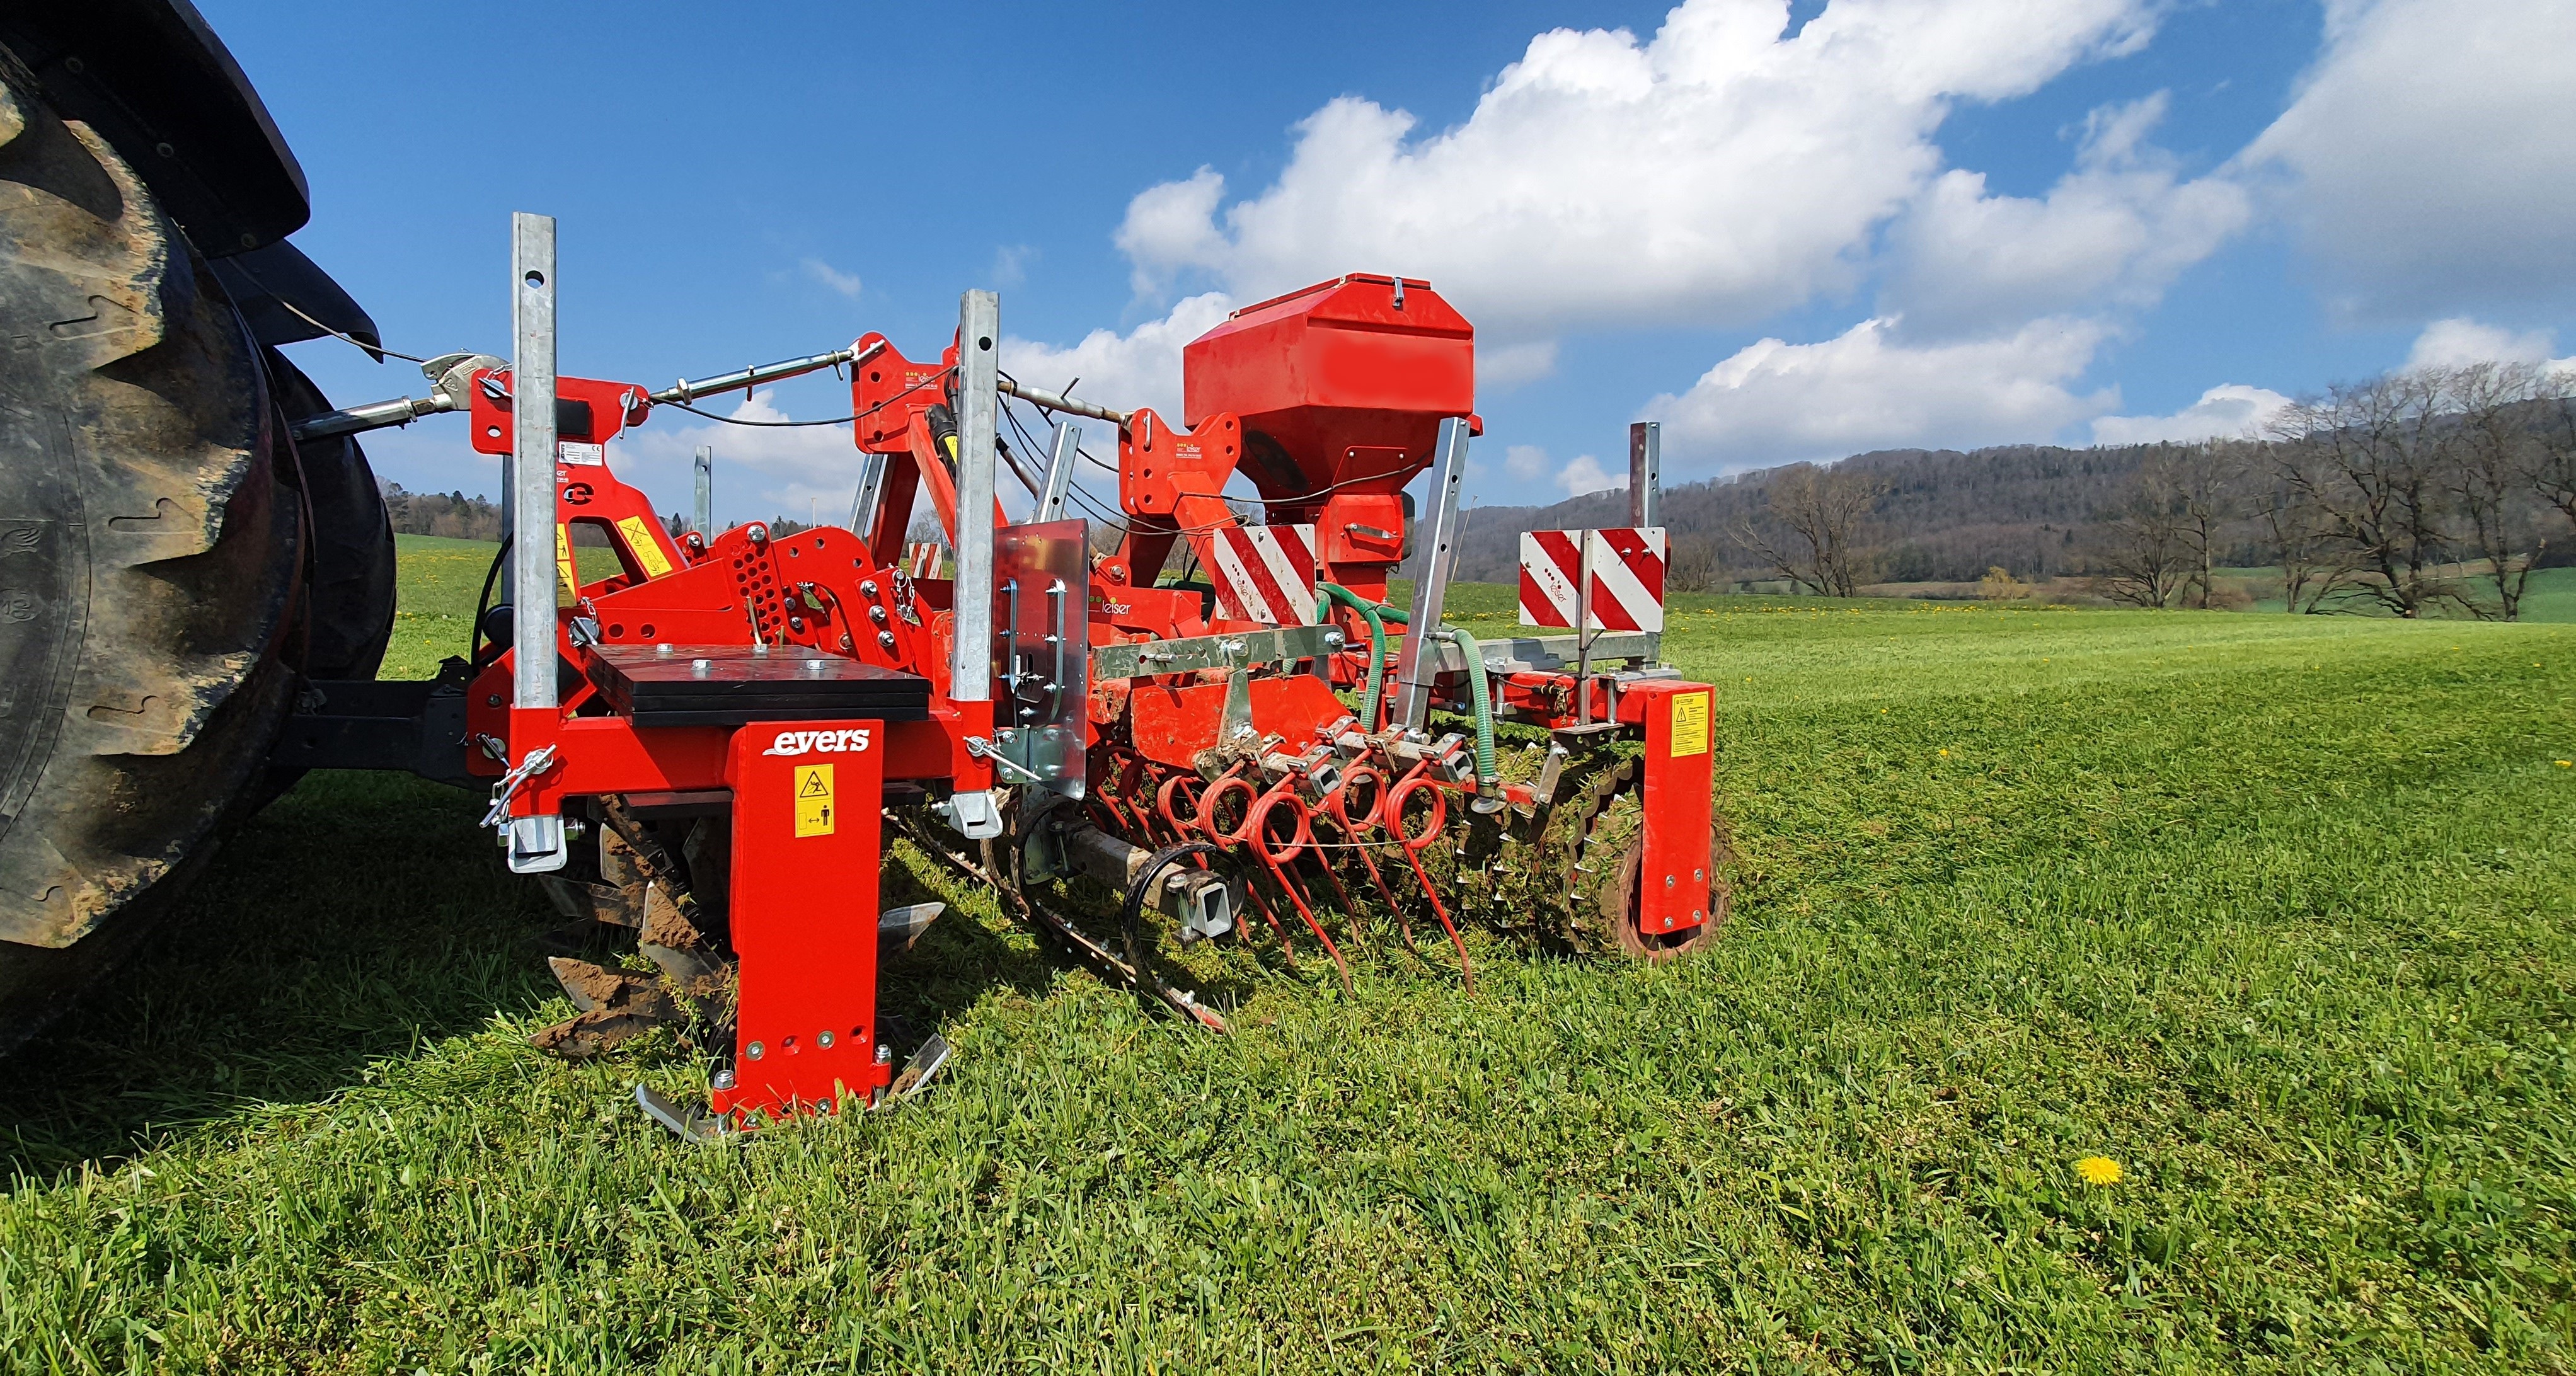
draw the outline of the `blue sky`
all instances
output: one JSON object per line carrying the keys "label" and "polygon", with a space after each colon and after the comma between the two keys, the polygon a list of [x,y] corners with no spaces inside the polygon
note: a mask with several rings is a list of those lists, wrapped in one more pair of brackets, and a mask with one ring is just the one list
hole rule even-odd
{"label": "blue sky", "polygon": [[[506,351],[506,220],[514,208],[561,218],[564,371],[656,383],[836,346],[872,328],[923,354],[945,339],[964,287],[1000,288],[1012,365],[1035,381],[1176,410],[1179,344],[1235,304],[1348,269],[1427,276],[1480,325],[1486,422],[1471,490],[1484,502],[1543,501],[1594,485],[1635,417],[1666,420],[1668,481],[1877,447],[2194,436],[2253,424],[2283,397],[2414,361],[2548,356],[2576,337],[2576,83],[2564,79],[2576,18],[2559,0],[2059,0],[1697,0],[1685,5],[1562,3],[888,7],[398,6],[201,0],[305,164],[316,213],[297,241],[366,304],[397,349]],[[738,519],[846,502],[853,471],[843,431],[747,431],[668,412],[625,447],[624,467],[674,507],[691,445],[718,446],[720,514]],[[382,473],[415,488],[493,490],[495,471],[437,418],[371,443]],[[320,340],[294,352],[338,400],[420,391],[417,374]],[[745,415],[835,415],[847,396],[823,381],[784,385]]]}

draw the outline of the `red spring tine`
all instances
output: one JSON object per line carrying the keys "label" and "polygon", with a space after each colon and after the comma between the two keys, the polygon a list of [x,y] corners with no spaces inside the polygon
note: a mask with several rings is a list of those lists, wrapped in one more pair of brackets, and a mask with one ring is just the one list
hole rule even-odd
{"label": "red spring tine", "polygon": [[[1200,798],[1192,823],[1200,833],[1221,846],[1240,845],[1250,839],[1258,794],[1249,781],[1230,774],[1215,781]],[[1236,791],[1243,795],[1246,813],[1242,827],[1231,833],[1218,830],[1218,811],[1222,800]]]}
{"label": "red spring tine", "polygon": [[[1293,794],[1293,780],[1265,793],[1249,808],[1242,836],[1279,882],[1301,919],[1334,961],[1347,994],[1356,996],[1347,960],[1317,920],[1298,885],[1283,868],[1283,861],[1292,860],[1312,842],[1310,818],[1304,803]],[[1288,839],[1284,855],[1272,847],[1268,821],[1273,812],[1282,806],[1294,809],[1295,828]]]}
{"label": "red spring tine", "polygon": [[[1353,933],[1358,935],[1360,915],[1329,854],[1321,842],[1316,842],[1310,855],[1304,857],[1319,868],[1334,890],[1342,910],[1351,917]],[[1310,829],[1313,819],[1311,810],[1309,815]]]}
{"label": "red spring tine", "polygon": [[[1263,858],[1276,865],[1291,861],[1313,844],[1310,812],[1306,804],[1296,796],[1289,783],[1284,783],[1259,797],[1247,818],[1243,832],[1244,838],[1259,849]],[[1282,806],[1293,809],[1295,824],[1284,851],[1272,848],[1268,824],[1270,814]]]}
{"label": "red spring tine", "polygon": [[[1468,955],[1459,932],[1419,861],[1418,852],[1436,839],[1446,823],[1445,797],[1436,782],[1423,776],[1426,766],[1418,768],[1388,794],[1386,815],[1390,827],[1401,844],[1407,861],[1459,956],[1465,989],[1471,994],[1476,990]],[[1430,823],[1419,838],[1406,836],[1402,829],[1402,808],[1411,794],[1425,788],[1433,790]]]}
{"label": "red spring tine", "polygon": [[[1355,840],[1369,828],[1377,825],[1376,807],[1382,802],[1385,789],[1385,776],[1374,767],[1363,764],[1353,766],[1343,774],[1338,785],[1323,801],[1330,807],[1330,814]],[[1351,787],[1364,779],[1372,785],[1368,815],[1356,824],[1347,812]]]}
{"label": "red spring tine", "polygon": [[[1345,771],[1338,786],[1326,798],[1330,816],[1349,838],[1372,882],[1385,900],[1395,917],[1408,948],[1415,944],[1409,916],[1375,865],[1367,833],[1381,827],[1378,811],[1385,798],[1386,778],[1383,772],[1372,766],[1362,764]],[[1369,801],[1362,818],[1355,822],[1348,815],[1351,787],[1364,780],[1371,785]]]}
{"label": "red spring tine", "polygon": [[[1179,837],[1190,837],[1197,829],[1198,801],[1190,799],[1188,791],[1198,783],[1194,776],[1176,772],[1162,784],[1157,792],[1157,807],[1162,818]],[[1188,803],[1186,818],[1175,805],[1177,799]]]}
{"label": "red spring tine", "polygon": [[[1199,799],[1196,809],[1184,830],[1195,833],[1227,849],[1243,844],[1250,827],[1257,794],[1248,781],[1231,772],[1212,783]],[[1220,831],[1217,826],[1217,813],[1222,800],[1238,790],[1243,795],[1247,809],[1244,829],[1233,832]],[[1279,938],[1287,959],[1294,967],[1296,956],[1285,927],[1262,897],[1257,884],[1248,883],[1246,890],[1254,905]],[[1166,799],[1171,796],[1171,783],[1166,783]],[[1257,844],[1253,849],[1258,856],[1261,849]],[[1188,776],[1179,776],[1172,782],[1178,782]]]}

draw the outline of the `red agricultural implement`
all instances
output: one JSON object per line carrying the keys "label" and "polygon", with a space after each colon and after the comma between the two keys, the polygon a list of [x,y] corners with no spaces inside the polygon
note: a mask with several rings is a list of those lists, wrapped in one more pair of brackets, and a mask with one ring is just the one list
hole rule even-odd
{"label": "red agricultural implement", "polygon": [[[1712,689],[1658,665],[1662,558],[1651,425],[1633,430],[1630,527],[1526,536],[1522,620],[1566,634],[1482,639],[1443,623],[1474,411],[1473,328],[1423,281],[1354,274],[1244,308],[1184,351],[1184,415],[1116,410],[1039,391],[1000,371],[997,298],[966,292],[955,339],[917,360],[873,332],[844,350],[668,388],[556,376],[554,222],[525,214],[515,222],[515,359],[454,355],[430,364],[435,394],[304,419],[306,441],[461,410],[478,451],[505,456],[511,509],[505,607],[482,617],[474,651],[430,685],[319,682],[289,726],[280,764],[390,766],[487,781],[510,868],[544,879],[568,913],[633,931],[653,969],[557,959],[581,1015],[538,1038],[574,1055],[599,1052],[658,1022],[692,1023],[721,1056],[708,1109],[646,1106],[693,1135],[902,1088],[876,1009],[880,949],[911,940],[936,907],[879,908],[879,879],[890,829],[996,889],[1014,913],[1179,1015],[1221,1029],[1221,1014],[1155,971],[1159,941],[1262,941],[1334,961],[1371,915],[1441,932],[1472,985],[1459,923],[1470,916],[1577,949],[1663,959],[1704,943],[1728,911],[1712,804]],[[831,367],[849,372],[858,498],[848,528],[669,533],[644,495],[611,472],[605,447],[655,409]],[[1060,418],[1043,457],[1000,434],[1013,404],[1115,427],[1118,542],[1097,546],[1075,503],[1080,429]],[[922,494],[945,532],[951,577],[906,538]],[[995,488],[1005,471],[1028,491],[1013,522]],[[1421,573],[1398,606],[1389,580],[1410,555]],[[917,1082],[945,1053],[934,1037],[904,1074]],[[575,552],[603,545],[615,567],[585,569]],[[1405,490],[1428,470],[1425,510]]]}

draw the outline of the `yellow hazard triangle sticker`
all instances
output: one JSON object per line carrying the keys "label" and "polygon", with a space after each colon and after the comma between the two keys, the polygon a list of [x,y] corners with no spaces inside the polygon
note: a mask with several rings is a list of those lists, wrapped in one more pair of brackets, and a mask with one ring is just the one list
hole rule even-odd
{"label": "yellow hazard triangle sticker", "polygon": [[834,834],[834,766],[830,764],[800,765],[794,771],[795,836],[799,838]]}

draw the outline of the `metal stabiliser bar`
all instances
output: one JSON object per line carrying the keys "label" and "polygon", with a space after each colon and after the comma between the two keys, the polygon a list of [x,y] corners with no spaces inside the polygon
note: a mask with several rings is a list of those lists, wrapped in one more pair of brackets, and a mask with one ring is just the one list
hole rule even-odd
{"label": "metal stabiliser bar", "polygon": [[845,349],[753,367],[698,380],[680,380],[670,387],[649,394],[649,399],[657,404],[688,403],[706,397],[736,390],[744,390],[826,369],[864,361],[886,347],[885,341],[881,340],[863,350]]}
{"label": "metal stabiliser bar", "polygon": [[1128,424],[1131,413],[1068,397],[1006,379],[999,379],[997,385],[1001,392],[1048,410],[1107,421],[1123,428]]}

